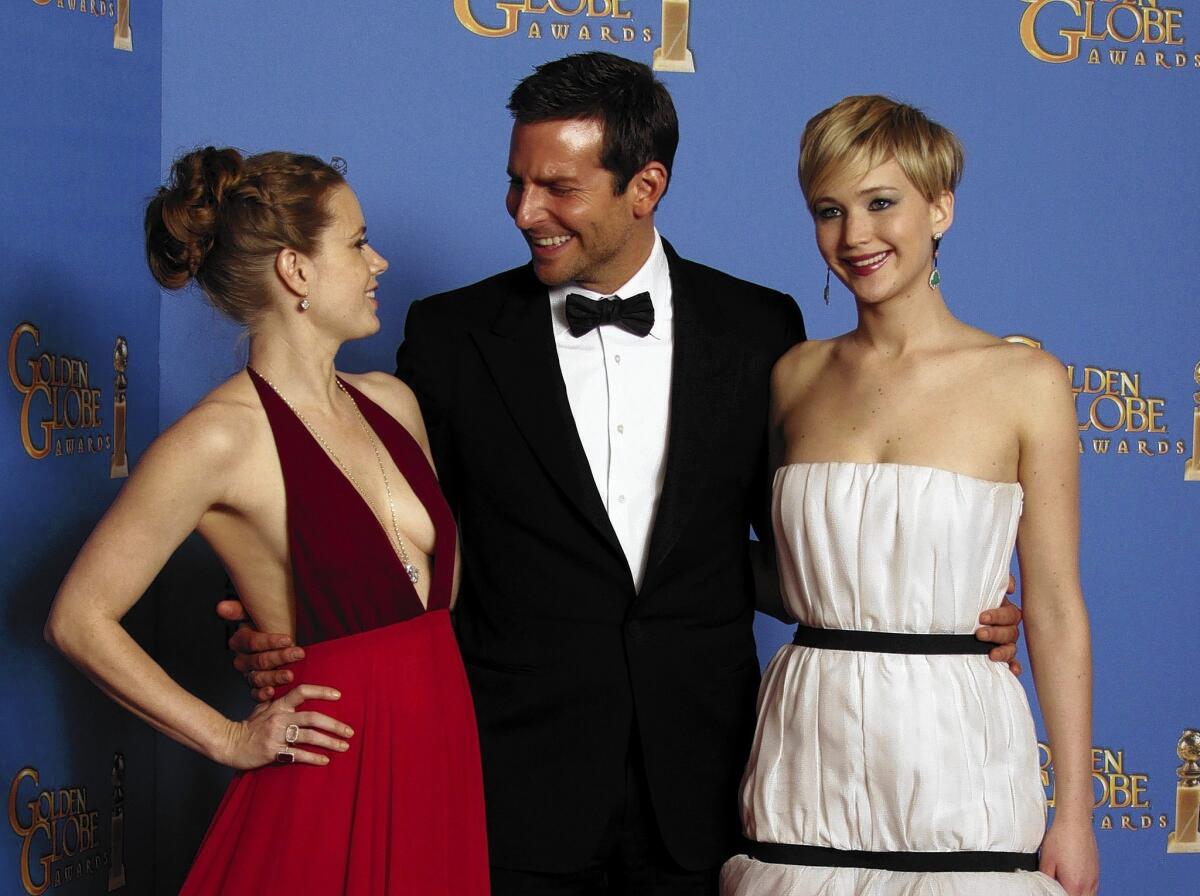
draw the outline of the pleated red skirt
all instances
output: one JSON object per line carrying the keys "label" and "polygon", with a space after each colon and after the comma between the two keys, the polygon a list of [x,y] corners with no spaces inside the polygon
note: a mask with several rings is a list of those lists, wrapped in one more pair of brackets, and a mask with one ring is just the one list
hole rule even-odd
{"label": "pleated red skirt", "polygon": [[300,709],[321,711],[350,725],[355,730],[348,752],[332,754],[328,766],[270,766],[239,774],[231,783],[208,830],[181,893],[262,896],[306,896],[310,894],[377,894],[392,896],[487,896],[489,887],[485,823],[476,721],[464,671],[447,610],[434,610],[404,622],[307,646],[305,660],[292,665],[296,682],[335,686],[343,695],[337,702],[307,701]]}

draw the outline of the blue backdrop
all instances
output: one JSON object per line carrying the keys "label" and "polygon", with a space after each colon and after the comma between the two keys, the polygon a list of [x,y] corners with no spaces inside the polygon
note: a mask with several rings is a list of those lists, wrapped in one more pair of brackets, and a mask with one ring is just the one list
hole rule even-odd
{"label": "blue backdrop", "polygon": [[[798,137],[808,117],[848,93],[883,92],[917,104],[958,133],[969,155],[954,225],[942,248],[943,290],[956,314],[994,333],[1034,339],[1071,366],[1081,424],[1084,586],[1093,620],[1096,664],[1096,824],[1103,860],[1103,892],[1195,893],[1200,857],[1165,852],[1175,813],[1175,743],[1183,729],[1200,725],[1195,679],[1200,482],[1184,479],[1195,445],[1200,317],[1193,286],[1200,224],[1200,175],[1191,159],[1200,133],[1200,4],[1194,0],[999,0],[977,5],[945,0],[861,0],[851,5],[802,0],[693,1],[688,38],[696,71],[662,74],[680,110],[682,144],[658,226],[684,255],[793,293],[816,337],[853,326],[853,302],[838,286],[828,309],[820,300],[824,275],[794,176]],[[510,88],[538,62],[569,52],[604,48],[648,63],[663,37],[663,11],[683,0],[427,0],[421,3],[175,0],[158,5],[133,0],[134,52],[112,49],[113,17],[35,0],[13,0],[1,15],[12,46],[2,63],[6,158],[21,161],[9,187],[16,204],[3,224],[0,300],[6,337],[26,319],[42,329],[42,350],[90,361],[91,384],[112,407],[112,340],[128,337],[131,453],[243,362],[238,334],[193,295],[157,297],[143,268],[138,241],[139,206],[180,151],[211,142],[255,151],[285,148],[346,157],[376,245],[392,262],[379,290],[383,333],[342,352],[346,369],[390,368],[409,301],[523,262],[527,251],[503,209]],[[127,821],[158,841],[127,857],[131,892],[168,892],[178,884],[225,776],[168,741],[136,748],[146,737],[41,647],[37,629],[63,568],[112,494],[107,453],[34,460],[19,441],[22,392],[4,386],[10,502],[3,559],[5,780],[34,765],[51,787],[89,784],[88,803],[108,810],[108,767],[117,748],[148,755],[129,777]],[[220,647],[224,632],[210,611],[224,578],[205,546],[189,541],[165,570],[145,622],[169,671],[231,713],[242,711],[243,694]],[[20,836],[0,834],[0,893],[20,893]],[[786,628],[761,618],[757,628],[764,663],[787,636]],[[133,781],[158,797],[133,806]],[[78,892],[103,892],[103,875],[92,875]],[[36,352],[26,337],[18,360]]]}
{"label": "blue backdrop", "polygon": [[[120,440],[134,460],[158,431],[159,295],[141,257],[141,209],[159,174],[161,80],[160,12],[145,2],[134,11],[132,51],[114,47],[117,3],[8,2],[0,15],[6,46],[0,58],[0,154],[5,166],[4,211],[0,237],[0,323],[8,368],[0,387],[0,462],[5,472],[0,569],[0,775],[6,799],[6,821],[0,825],[0,893],[101,893],[126,881],[129,892],[153,893],[155,738],[151,730],[110,703],[89,682],[50,653],[40,634],[50,599],[73,556],[121,483]],[[147,602],[128,616],[129,626],[142,643],[154,648],[153,606]],[[121,336],[127,348],[124,416],[118,410],[114,352]]]}

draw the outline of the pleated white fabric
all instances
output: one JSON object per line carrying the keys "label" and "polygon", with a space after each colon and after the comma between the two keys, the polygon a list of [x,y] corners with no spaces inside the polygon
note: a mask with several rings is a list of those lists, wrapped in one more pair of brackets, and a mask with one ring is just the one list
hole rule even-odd
{"label": "pleated white fabric", "polygon": [[[742,810],[745,834],[750,840],[872,851],[1036,851],[1044,834],[1045,812],[1034,726],[1022,686],[1005,668],[982,655],[908,655],[829,650],[787,645],[772,659],[761,686],[754,749],[743,781]],[[774,523],[785,602],[797,620],[812,627],[903,633],[971,634],[980,613],[1001,603],[1023,502],[1020,484],[988,481],[939,469],[911,465],[828,463],[791,464],[777,471],[774,489]],[[726,864],[721,880],[724,895],[977,894],[1062,894],[1060,885],[1038,873],[920,873],[765,864],[739,855]]]}

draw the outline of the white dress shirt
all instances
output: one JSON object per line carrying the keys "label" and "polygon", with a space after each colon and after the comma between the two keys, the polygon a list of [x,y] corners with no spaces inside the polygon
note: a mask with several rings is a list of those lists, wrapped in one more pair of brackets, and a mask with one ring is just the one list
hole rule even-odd
{"label": "white dress shirt", "polygon": [[657,230],[651,254],[639,271],[613,295],[626,299],[644,291],[650,294],[655,316],[653,328],[645,337],[638,337],[615,325],[602,325],[578,338],[570,334],[565,313],[566,295],[574,292],[596,299],[607,297],[574,284],[549,289],[555,342],[572,414],[600,496],[624,552],[636,587],[640,590],[645,571],[650,536],[665,473],[673,347],[672,298],[669,265]]}

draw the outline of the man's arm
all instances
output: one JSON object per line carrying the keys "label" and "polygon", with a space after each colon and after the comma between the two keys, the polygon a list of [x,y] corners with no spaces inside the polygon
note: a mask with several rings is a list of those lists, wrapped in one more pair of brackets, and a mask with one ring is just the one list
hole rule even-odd
{"label": "man's arm", "polygon": [[773,544],[751,540],[749,547],[749,555],[755,593],[755,607],[757,611],[789,624],[795,621],[788,612],[784,603],[775,550]]}
{"label": "man's arm", "polygon": [[396,351],[396,376],[409,386],[417,397],[442,491],[451,507],[457,507],[453,458],[450,448],[449,426],[447,417],[446,376],[453,374],[454,361],[446,356],[450,347],[436,337],[430,318],[428,300],[413,301],[408,310],[405,326],[405,338]]}
{"label": "man's arm", "polygon": [[217,615],[228,622],[240,625],[229,639],[228,648],[235,653],[233,664],[235,669],[245,677],[255,701],[264,702],[274,698],[274,688],[292,683],[293,673],[277,667],[302,659],[305,655],[302,647],[296,646],[293,637],[285,634],[260,632],[249,625],[243,605],[236,599],[224,599],[216,605]]}
{"label": "man's arm", "polygon": [[1010,575],[1006,596],[1000,607],[980,613],[979,621],[982,627],[975,632],[975,637],[982,641],[992,642],[997,645],[989,653],[989,658],[994,661],[1006,663],[1013,675],[1021,675],[1022,667],[1016,656],[1021,623],[1023,618],[1021,608],[1009,601],[1007,595],[1015,594],[1015,579]]}
{"label": "man's arm", "polygon": [[[771,519],[772,487],[775,472],[782,460],[782,444],[773,419],[775,415],[772,409],[769,421],[764,421],[768,428],[766,452],[752,485],[753,500],[749,509],[749,516],[757,541],[750,542],[749,553],[755,593],[755,606],[758,611],[788,623],[795,621],[787,611],[783,600]],[[784,296],[785,301],[782,324],[778,328],[779,340],[775,347],[776,360],[792,347],[807,337],[801,312],[792,297]]]}

